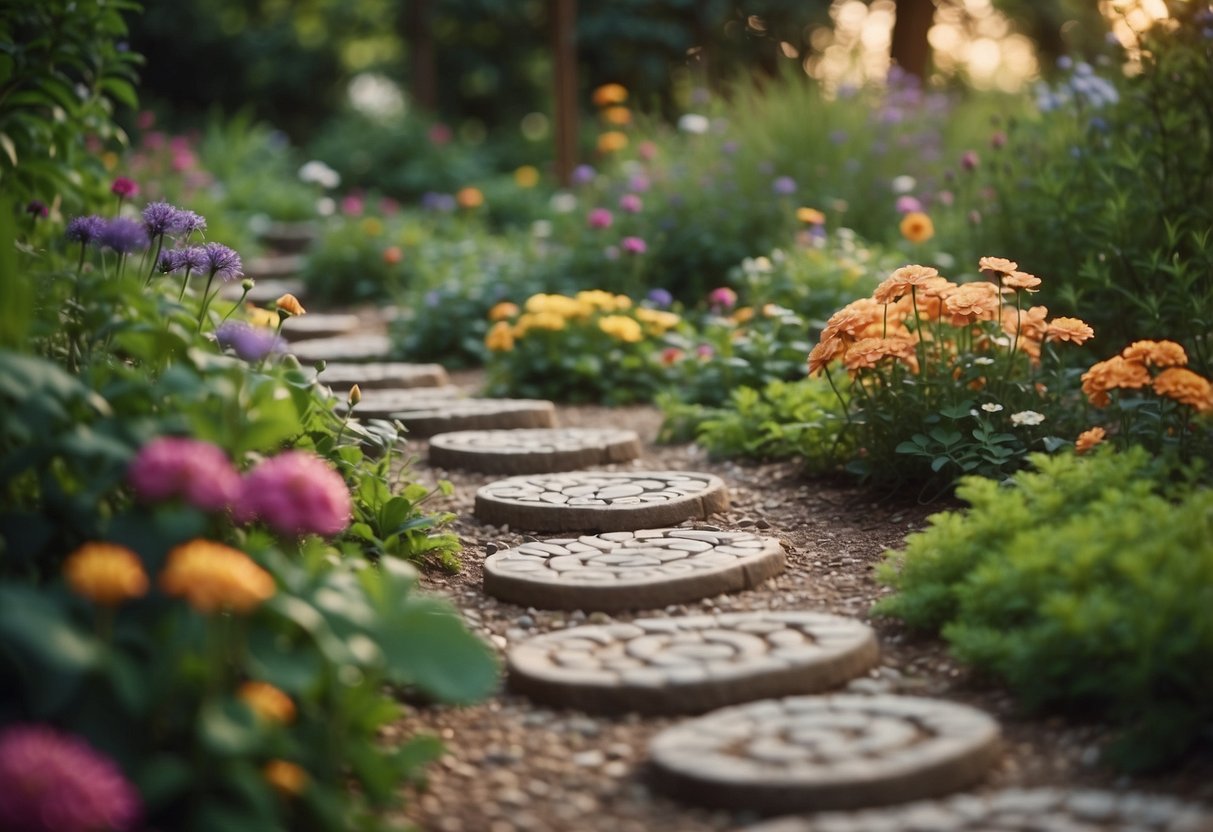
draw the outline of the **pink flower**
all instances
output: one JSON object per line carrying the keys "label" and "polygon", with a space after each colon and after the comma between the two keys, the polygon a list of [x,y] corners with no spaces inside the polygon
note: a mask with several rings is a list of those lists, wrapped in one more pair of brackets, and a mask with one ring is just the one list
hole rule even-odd
{"label": "pink flower", "polygon": [[979,156],[975,151],[969,150],[962,154],[960,162],[962,168],[967,171],[973,171],[979,166]]}
{"label": "pink flower", "polygon": [[608,209],[602,208],[595,208],[590,211],[587,217],[587,225],[593,229],[605,229],[610,227],[613,222],[613,215]]}
{"label": "pink flower", "polygon": [[148,110],[144,110],[139,113],[137,117],[137,125],[140,130],[150,130],[155,124],[156,118],[154,112]]}
{"label": "pink flower", "polygon": [[634,236],[627,236],[620,241],[620,245],[624,253],[637,255],[644,254],[647,250],[647,244],[642,238]]}
{"label": "pink flower", "polygon": [[641,159],[648,161],[652,160],[657,155],[657,146],[654,142],[645,140],[639,143],[637,147],[637,152]]}
{"label": "pink flower", "polygon": [[923,207],[920,201],[912,195],[903,195],[898,198],[896,202],[896,209],[899,214],[904,214],[922,211]]}
{"label": "pink flower", "polygon": [[639,193],[646,192],[651,186],[651,182],[648,176],[642,173],[631,176],[628,186],[630,190]]}
{"label": "pink flower", "polygon": [[126,177],[118,177],[113,181],[110,191],[121,199],[131,198],[138,195],[139,191],[139,186],[132,180]]}
{"label": "pink flower", "polygon": [[240,478],[224,451],[211,443],[188,438],[158,437],[143,446],[128,467],[128,480],[139,498],[148,503],[178,498],[204,511],[220,511],[233,505],[241,491]]}
{"label": "pink flower", "polygon": [[619,199],[619,208],[625,212],[630,213],[640,213],[643,209],[643,203],[641,199],[638,195],[631,193],[626,193]]}
{"label": "pink flower", "polygon": [[348,216],[361,216],[364,209],[364,202],[361,196],[355,194],[351,194],[342,198],[340,205],[342,213]]}
{"label": "pink flower", "polygon": [[287,451],[260,463],[244,478],[237,516],[243,522],[257,518],[284,535],[300,535],[312,533],[328,536],[342,532],[350,524],[352,508],[351,498],[344,479],[318,456],[306,451]]}
{"label": "pink flower", "polygon": [[437,146],[441,146],[445,145],[451,141],[453,137],[453,133],[450,127],[442,123],[436,123],[428,130],[428,137],[431,143]]}
{"label": "pink flower", "polygon": [[728,287],[718,287],[710,292],[707,299],[710,306],[716,309],[731,309],[737,302],[737,295],[735,291]]}
{"label": "pink flower", "polygon": [[710,359],[715,353],[714,349],[711,345],[705,344],[701,344],[697,346],[696,351],[697,356],[702,360]]}

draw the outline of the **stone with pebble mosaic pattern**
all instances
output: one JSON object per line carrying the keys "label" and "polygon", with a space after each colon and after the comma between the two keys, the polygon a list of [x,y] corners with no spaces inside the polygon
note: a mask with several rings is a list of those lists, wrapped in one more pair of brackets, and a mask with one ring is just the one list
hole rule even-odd
{"label": "stone with pebble mosaic pattern", "polygon": [[529,607],[610,612],[627,609],[653,609],[750,588],[785,569],[785,553],[779,541],[745,532],[723,531],[710,526],[617,532],[532,542],[490,555],[484,563],[484,589],[491,596]]}
{"label": "stone with pebble mosaic pattern", "polygon": [[745,612],[714,615],[641,619],[628,623],[582,626],[532,637],[514,647],[508,654],[509,687],[539,701],[593,712],[696,713],[754,699],[831,689],[869,670],[880,658],[873,630],[858,621],[819,612]]}
{"label": "stone with pebble mosaic pattern", "polygon": [[972,785],[983,776],[999,754],[999,729],[995,720],[980,710],[946,701],[907,696],[838,694],[770,699],[722,709],[684,722],[658,734],[649,745],[656,787],[697,804],[723,808],[742,808],[770,814],[805,811],[855,809],[941,796]]}
{"label": "stone with pebble mosaic pattern", "polygon": [[703,519],[728,507],[728,494],[720,478],[705,473],[637,471],[633,472],[579,472],[563,474],[520,476],[497,481],[483,487],[476,493],[474,514],[483,523],[540,531],[626,531],[677,524],[688,519]]}
{"label": "stone with pebble mosaic pattern", "polygon": [[629,461],[641,455],[641,445],[637,433],[627,430],[588,428],[551,428],[553,429],[464,431],[434,435],[429,444],[429,462],[437,467],[466,469],[493,474],[519,474],[556,472]]}

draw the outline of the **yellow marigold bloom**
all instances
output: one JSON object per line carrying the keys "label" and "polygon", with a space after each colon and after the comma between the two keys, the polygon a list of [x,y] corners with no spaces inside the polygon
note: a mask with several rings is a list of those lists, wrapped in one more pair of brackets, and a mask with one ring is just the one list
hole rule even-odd
{"label": "yellow marigold bloom", "polygon": [[943,311],[951,317],[951,325],[964,326],[982,320],[994,320],[999,314],[1002,306],[998,286],[988,282],[976,282],[959,285],[943,299]]}
{"label": "yellow marigold bloom", "polygon": [[925,242],[934,236],[933,222],[927,214],[915,211],[907,213],[903,218],[899,227],[900,232],[905,239],[915,244]]}
{"label": "yellow marigold bloom", "polygon": [[495,352],[508,352],[514,349],[515,339],[513,328],[507,321],[501,320],[494,324],[485,337],[485,344],[488,349]]}
{"label": "yellow marigold bloom", "polygon": [[566,329],[566,318],[558,313],[547,311],[532,313],[526,313],[519,318],[513,330],[514,338],[521,338],[531,330],[536,329],[550,331],[560,331]]}
{"label": "yellow marigold bloom", "polygon": [[608,311],[614,311],[617,307],[616,295],[610,292],[603,290],[584,290],[577,293],[574,298],[578,302],[590,307],[595,310]]}
{"label": "yellow marigold bloom", "polygon": [[367,236],[376,237],[382,234],[384,229],[381,221],[374,217],[366,217],[361,222],[361,227],[363,231]]}
{"label": "yellow marigold bloom", "polygon": [[485,201],[484,195],[479,189],[469,186],[461,189],[457,192],[455,197],[457,205],[462,208],[471,210],[481,207]]}
{"label": "yellow marigold bloom", "polygon": [[636,309],[635,316],[641,322],[649,326],[657,336],[677,326],[681,321],[680,316],[672,312],[641,307]]}
{"label": "yellow marigold bloom", "polygon": [[1037,292],[1042,282],[1040,278],[1025,272],[1018,271],[1014,271],[1010,273],[1001,275],[1001,281],[1003,286],[1016,290],[1024,290],[1030,292]]}
{"label": "yellow marigold bloom", "polygon": [[1190,407],[1201,413],[1213,412],[1213,383],[1201,376],[1185,368],[1171,367],[1162,371],[1153,381],[1153,388],[1157,394],[1165,396]]}
{"label": "yellow marigold bloom", "polygon": [[273,595],[276,589],[273,577],[243,552],[213,541],[195,539],[179,546],[169,552],[167,563],[159,578],[159,586],[167,595],[182,597],[197,611],[206,614],[224,610],[240,613],[250,612]]}
{"label": "yellow marigold bloom", "polygon": [[282,759],[274,759],[265,764],[262,771],[264,777],[274,789],[284,796],[289,797],[294,797],[303,793],[309,783],[309,778],[305,770],[297,764]]}
{"label": "yellow marigold bloom", "polygon": [[293,721],[296,715],[296,706],[288,695],[271,684],[261,681],[249,681],[242,684],[235,695],[246,704],[261,720],[271,723],[287,724]]}
{"label": "yellow marigold bloom", "polygon": [[487,316],[490,321],[498,322],[512,318],[518,315],[520,310],[516,304],[507,301],[503,301],[493,306],[489,311]]}
{"label": "yellow marigold bloom", "polygon": [[1045,333],[1045,341],[1065,341],[1080,345],[1095,336],[1093,328],[1079,319],[1068,317],[1058,317],[1048,323]]}
{"label": "yellow marigold bloom", "polygon": [[613,105],[618,105],[624,103],[628,97],[628,92],[626,88],[620,84],[616,83],[609,83],[600,86],[595,89],[592,94],[592,100],[595,106],[602,107],[607,107]]}
{"label": "yellow marigold bloom", "polygon": [[279,321],[279,317],[276,313],[250,303],[246,305],[246,316],[250,323],[256,326],[267,327],[276,327]]}
{"label": "yellow marigold bloom", "polygon": [[537,294],[528,299],[525,304],[525,310],[529,313],[548,313],[556,315],[562,318],[573,318],[586,317],[594,311],[592,306],[574,298],[558,294]]}
{"label": "yellow marigold bloom", "polygon": [[621,341],[629,343],[635,343],[643,340],[643,331],[638,321],[630,317],[622,315],[608,315],[600,319],[598,323],[600,329],[607,334]]}
{"label": "yellow marigold bloom", "polygon": [[734,324],[738,325],[746,323],[753,319],[755,312],[753,307],[741,307],[734,311],[729,320]]}
{"label": "yellow marigold bloom", "polygon": [[602,114],[605,121],[610,124],[620,126],[624,126],[630,124],[632,120],[632,112],[626,107],[617,105],[606,108]]}
{"label": "yellow marigold bloom", "polygon": [[278,298],[275,302],[275,306],[280,312],[284,312],[291,316],[297,316],[306,314],[306,311],[298,299],[292,293],[285,293]]}
{"label": "yellow marigold bloom", "polygon": [[991,273],[986,276],[992,277],[1011,274],[1018,270],[1018,264],[1014,261],[1008,259],[997,257],[982,257],[979,261],[979,270],[984,273]]}
{"label": "yellow marigold bloom", "polygon": [[820,225],[825,223],[826,219],[825,214],[815,208],[807,207],[801,207],[797,209],[795,216],[797,220],[807,225]]}
{"label": "yellow marigold bloom", "polygon": [[1134,342],[1124,349],[1121,354],[1126,360],[1139,362],[1148,366],[1165,367],[1186,366],[1189,361],[1183,346],[1170,340],[1159,341],[1143,340]]}
{"label": "yellow marigold bloom", "polygon": [[116,606],[126,600],[141,597],[146,594],[149,584],[148,577],[138,556],[131,550],[121,545],[98,542],[91,542],[83,545],[70,554],[64,564],[65,579],[73,592],[103,606]]}
{"label": "yellow marigold bloom", "polygon": [[873,293],[873,299],[879,303],[886,304],[909,294],[912,288],[916,296],[919,288],[924,289],[931,285],[932,281],[939,278],[938,271],[934,268],[918,265],[907,265],[894,271],[891,276],[881,283]]}
{"label": "yellow marigold bloom", "polygon": [[915,354],[915,343],[907,338],[864,338],[851,345],[847,350],[843,363],[852,376],[856,375],[860,370],[874,368],[885,358],[893,358],[899,360],[914,372],[918,372],[918,363]]}
{"label": "yellow marigold bloom", "polygon": [[629,142],[627,135],[618,131],[607,131],[599,135],[596,145],[598,152],[605,154],[616,152],[622,150],[628,146]]}
{"label": "yellow marigold bloom", "polygon": [[517,185],[522,188],[533,188],[539,183],[540,177],[539,171],[533,166],[529,165],[525,165],[516,169],[514,173],[514,179]]}
{"label": "yellow marigold bloom", "polygon": [[1081,433],[1077,438],[1075,444],[1075,453],[1081,455],[1087,452],[1104,441],[1106,437],[1106,430],[1102,427],[1096,426]]}
{"label": "yellow marigold bloom", "polygon": [[832,337],[821,341],[812,348],[807,360],[809,375],[819,375],[832,361],[846,353],[846,344],[841,337]]}

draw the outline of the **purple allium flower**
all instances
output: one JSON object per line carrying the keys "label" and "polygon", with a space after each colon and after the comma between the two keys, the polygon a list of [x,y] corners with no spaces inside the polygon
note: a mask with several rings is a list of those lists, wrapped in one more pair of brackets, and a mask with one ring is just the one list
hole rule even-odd
{"label": "purple allium flower", "polygon": [[98,241],[107,224],[104,218],[94,215],[72,218],[68,223],[65,234],[66,240],[88,244]]}
{"label": "purple allium flower", "polygon": [[126,177],[118,177],[113,181],[110,191],[121,199],[130,198],[139,194],[139,186],[132,180]]}
{"label": "purple allium flower", "polygon": [[593,229],[602,229],[609,228],[613,222],[613,215],[608,209],[602,208],[596,208],[591,210],[587,216],[587,226]]}
{"label": "purple allium flower", "polygon": [[342,532],[350,524],[352,505],[349,491],[342,476],[319,457],[306,451],[287,451],[260,463],[244,479],[239,513],[242,520],[259,519],[279,533],[286,535],[318,534],[328,536]]}
{"label": "purple allium flower", "polygon": [[773,181],[772,188],[775,193],[781,195],[792,195],[796,190],[796,183],[791,177],[785,176],[780,176]]}
{"label": "purple allium flower", "polygon": [[118,766],[79,737],[62,733],[46,725],[12,724],[0,733],[0,828],[25,832],[96,832],[101,829],[122,832],[134,828],[142,812],[139,795]]}
{"label": "purple allium flower", "polygon": [[272,331],[264,328],[251,326],[242,322],[228,321],[219,325],[215,332],[217,342],[221,348],[233,350],[239,358],[251,363],[260,361],[273,352],[281,352],[284,348],[284,340]]}
{"label": "purple allium flower", "polygon": [[456,209],[457,205],[454,196],[450,194],[431,192],[424,193],[421,199],[421,206],[427,210],[443,213],[451,213]]}
{"label": "purple allium flower", "polygon": [[638,195],[631,193],[626,193],[620,197],[619,204],[619,208],[623,211],[629,213],[640,213],[643,209],[643,203],[641,199]]}
{"label": "purple allium flower", "polygon": [[669,291],[663,288],[653,288],[647,295],[648,301],[658,308],[668,308],[673,302],[673,296]]}
{"label": "purple allium flower", "polygon": [[155,202],[147,205],[141,213],[149,236],[155,237],[174,232],[178,229],[178,225],[181,211],[166,202]]}
{"label": "purple allium flower", "polygon": [[973,171],[979,166],[979,157],[977,153],[971,149],[962,154],[960,162],[962,168],[967,171]]}
{"label": "purple allium flower", "polygon": [[142,225],[128,218],[120,217],[106,221],[97,241],[102,247],[107,247],[122,255],[129,254],[130,252],[147,248],[149,243],[147,234]]}
{"label": "purple allium flower", "polygon": [[162,274],[169,274],[181,269],[184,251],[175,249],[168,249],[161,252],[156,264],[156,270]]}
{"label": "purple allium flower", "polygon": [[179,267],[186,269],[192,273],[197,272],[203,272],[209,268],[210,260],[209,256],[205,248],[201,246],[192,246],[187,248],[178,250],[181,261]]}
{"label": "purple allium flower", "polygon": [[647,244],[642,238],[635,236],[626,236],[620,242],[620,246],[623,252],[630,254],[637,255],[644,254],[647,250]]}
{"label": "purple allium flower", "polygon": [[895,204],[896,210],[900,215],[923,210],[922,203],[916,197],[907,194],[898,197]]}
{"label": "purple allium flower", "polygon": [[211,276],[217,275],[226,282],[243,275],[241,258],[234,250],[222,244],[211,242],[202,246],[208,260],[206,268]]}
{"label": "purple allium flower", "polygon": [[594,168],[587,164],[582,164],[575,167],[571,174],[571,181],[577,185],[585,185],[593,182],[596,176],[596,172]]}
{"label": "purple allium flower", "polygon": [[205,511],[220,511],[231,507],[239,497],[241,488],[240,477],[222,449],[210,443],[189,438],[157,437],[143,446],[128,466],[128,480],[139,498],[146,502],[157,502],[176,498]]}
{"label": "purple allium flower", "polygon": [[188,237],[191,233],[205,231],[207,227],[207,221],[204,217],[191,210],[183,210],[178,211],[177,222],[174,230]]}
{"label": "purple allium flower", "polygon": [[728,286],[716,288],[709,293],[707,299],[710,306],[714,309],[731,309],[737,302],[738,297],[735,291]]}
{"label": "purple allium flower", "polygon": [[34,199],[29,202],[26,207],[26,213],[38,218],[46,218],[49,214],[49,210],[45,203],[40,200]]}

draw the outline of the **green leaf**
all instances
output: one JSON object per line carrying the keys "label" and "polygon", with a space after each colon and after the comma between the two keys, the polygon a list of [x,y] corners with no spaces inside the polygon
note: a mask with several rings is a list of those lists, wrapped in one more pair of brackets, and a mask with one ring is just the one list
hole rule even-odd
{"label": "green leaf", "polygon": [[211,702],[203,706],[199,719],[198,730],[199,738],[203,745],[213,753],[225,757],[246,755],[254,751],[261,742],[261,733],[254,714],[249,708],[233,700],[227,699],[217,702]]}

